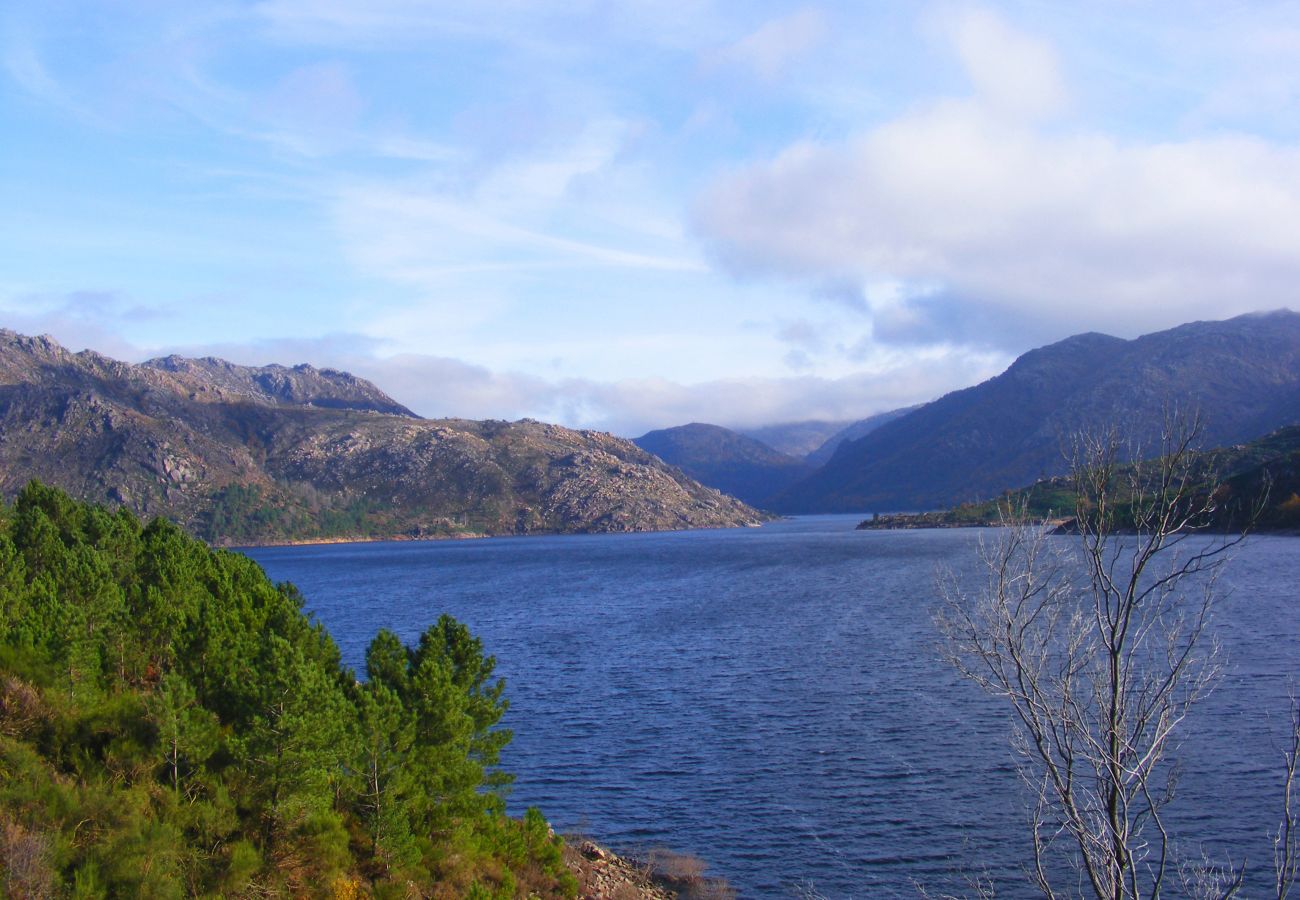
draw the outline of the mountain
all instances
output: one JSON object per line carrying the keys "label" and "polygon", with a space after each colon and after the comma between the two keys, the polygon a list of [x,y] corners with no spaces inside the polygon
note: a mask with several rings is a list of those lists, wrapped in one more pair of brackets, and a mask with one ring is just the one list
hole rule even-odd
{"label": "mountain", "polygon": [[844,443],[822,468],[776,497],[772,506],[782,511],[889,511],[940,508],[992,496],[1003,490],[1065,471],[1062,441],[1078,431],[1115,425],[1134,441],[1136,451],[1156,445],[1166,409],[1198,410],[1206,423],[1206,446],[1238,444],[1300,419],[1300,315],[1286,310],[1211,322],[1197,322],[1128,340],[1091,332],[1025,353],[1000,375],[974,387],[956,391],[884,425],[864,437]]}
{"label": "mountain", "polygon": [[144,515],[164,515],[213,541],[258,541],[282,539],[630,531],[743,525],[762,520],[757,511],[691,480],[624,439],[525,420],[516,423],[420,419],[367,381],[329,369],[239,366],[220,360],[170,357],[133,366],[90,351],[71,353],[47,337],[30,338],[0,329],[0,492],[11,497],[33,477],[62,488],[81,499],[118,503]]}
{"label": "mountain", "polygon": [[846,421],[805,420],[736,430],[741,434],[754,439],[785,455],[804,459],[825,445],[827,441],[853,423]]}
{"label": "mountain", "polygon": [[833,433],[820,445],[804,456],[805,460],[814,467],[820,467],[829,461],[842,443],[863,437],[878,428],[919,408],[919,404],[878,414],[850,423]]}
{"label": "mountain", "polygon": [[687,425],[653,431],[633,440],[638,447],[679,468],[690,477],[753,505],[762,506],[773,496],[811,471],[802,460],[779,452],[755,439],[716,425],[692,423]]}
{"label": "mountain", "polygon": [[[1251,442],[1193,452],[1185,471],[1193,508],[1213,494],[1214,511],[1191,527],[1222,531],[1297,532],[1300,528],[1300,426],[1286,426]],[[964,503],[945,510],[877,515],[857,525],[862,531],[925,528],[980,527],[1000,524],[1008,514],[1023,515],[1032,521],[1055,521],[1063,531],[1076,529],[1074,515],[1079,507],[1075,481],[1069,474],[1047,478],[978,503]],[[1156,496],[1163,471],[1157,458],[1117,466],[1112,479],[1112,511],[1119,529],[1135,527],[1128,513],[1133,496],[1132,485],[1141,485],[1148,496]]]}
{"label": "mountain", "polygon": [[318,370],[304,363],[290,368],[279,365],[260,367],[242,366],[212,357],[193,359],[173,355],[144,362],[145,366],[172,373],[180,381],[194,386],[196,390],[220,390],[227,400],[238,398],[249,401],[390,413],[410,418],[418,418],[413,412],[393,400],[369,382],[347,373],[331,369]]}

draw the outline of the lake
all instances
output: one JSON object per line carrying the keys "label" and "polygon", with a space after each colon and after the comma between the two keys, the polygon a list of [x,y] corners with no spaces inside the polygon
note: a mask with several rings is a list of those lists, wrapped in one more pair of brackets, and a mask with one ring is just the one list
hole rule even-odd
{"label": "lake", "polygon": [[[1021,789],[1007,745],[1003,707],[957,676],[936,656],[935,574],[942,566],[972,572],[979,530],[857,532],[857,516],[811,516],[739,530],[261,548],[246,550],[275,580],[296,582],[351,664],[361,670],[365,645],[382,626],[411,641],[444,611],[468,624],[498,661],[512,707],[502,722],[515,731],[502,762],[516,777],[510,809],[538,805],[560,831],[579,831],[622,851],[664,846],[698,855],[746,897],[791,897],[810,887],[829,898],[917,896],[916,886],[951,887],[972,870],[997,878],[1004,896],[1030,895],[1018,870],[1028,854]],[[1263,536],[1243,543],[1226,570],[1215,628],[1229,654],[1225,678],[1188,725],[1176,811],[1185,850],[1249,863],[1249,896],[1262,896],[1272,879],[1269,834],[1280,814],[1280,747],[1286,731],[1288,679],[1300,678],[1300,539]]]}

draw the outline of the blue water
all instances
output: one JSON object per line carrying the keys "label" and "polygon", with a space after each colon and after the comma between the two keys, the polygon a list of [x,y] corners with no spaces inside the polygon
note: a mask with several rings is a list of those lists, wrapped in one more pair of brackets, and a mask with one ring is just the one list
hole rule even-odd
{"label": "blue water", "polygon": [[[296,582],[351,664],[360,670],[365,646],[381,626],[412,640],[444,611],[467,623],[496,657],[512,705],[503,723],[515,731],[503,762],[517,777],[509,803],[515,811],[537,804],[560,831],[579,830],[621,850],[665,846],[699,855],[746,897],[789,897],[810,886],[829,898],[916,896],[916,885],[952,888],[964,872],[981,871],[999,881],[1002,896],[1028,896],[1020,870],[1027,851],[1021,790],[1007,746],[1002,706],[956,676],[937,656],[932,616],[938,568],[972,571],[978,531],[856,532],[856,516],[823,516],[783,521],[755,529],[627,535],[507,538],[478,541],[307,546],[249,550],[273,579]],[[1177,808],[1185,851],[1248,862],[1253,897],[1271,883],[1269,832],[1280,808],[1279,750],[1287,716],[1287,678],[1300,678],[1300,539],[1255,537],[1239,548],[1225,576],[1217,624],[1230,661],[1221,685],[1188,725]]]}

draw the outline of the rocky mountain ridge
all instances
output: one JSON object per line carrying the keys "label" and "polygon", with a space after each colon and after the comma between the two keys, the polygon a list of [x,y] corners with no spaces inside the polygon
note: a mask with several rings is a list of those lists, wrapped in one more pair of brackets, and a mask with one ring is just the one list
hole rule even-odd
{"label": "rocky mountain ridge", "polygon": [[420,537],[548,532],[620,532],[755,524],[764,518],[754,509],[696,482],[624,439],[525,420],[516,423],[420,419],[367,381],[342,372],[305,366],[242,367],[220,360],[173,357],[132,365],[87,350],[74,354],[50,339],[0,330],[0,492],[11,496],[32,477],[60,487],[81,498],[122,504],[143,515],[164,515],[217,542],[252,542],[340,537]]}

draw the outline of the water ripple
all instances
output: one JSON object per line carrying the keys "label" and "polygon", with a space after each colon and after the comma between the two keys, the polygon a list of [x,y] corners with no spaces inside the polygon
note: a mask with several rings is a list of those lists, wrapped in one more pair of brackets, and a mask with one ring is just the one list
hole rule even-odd
{"label": "water ripple", "polygon": [[[790,897],[796,884],[812,884],[827,897],[914,897],[916,883],[943,888],[976,868],[1006,882],[1006,896],[1022,895],[1023,806],[1000,708],[937,660],[930,617],[937,565],[970,566],[977,535],[971,532],[854,532],[852,517],[812,517],[737,531],[271,548],[250,551],[274,579],[298,583],[312,611],[334,634],[348,664],[361,668],[365,645],[381,626],[412,640],[443,611],[469,624],[496,657],[512,704],[504,722],[516,735],[503,761],[517,776],[509,806],[539,805],[560,829],[579,829],[627,849],[663,844],[699,855],[749,897]],[[1300,578],[1300,540],[1256,537],[1244,546],[1226,573],[1231,593],[1219,608],[1220,633],[1231,658],[1227,677],[1190,723],[1196,731],[1183,747],[1178,822],[1216,858],[1268,860],[1268,832],[1278,799],[1274,761],[1286,715],[1286,678],[1300,678],[1300,624],[1293,588]],[[1257,895],[1269,873],[1257,866]]]}

